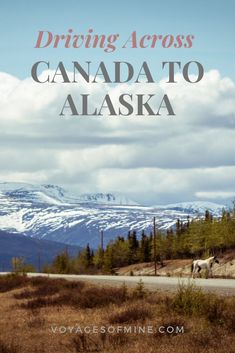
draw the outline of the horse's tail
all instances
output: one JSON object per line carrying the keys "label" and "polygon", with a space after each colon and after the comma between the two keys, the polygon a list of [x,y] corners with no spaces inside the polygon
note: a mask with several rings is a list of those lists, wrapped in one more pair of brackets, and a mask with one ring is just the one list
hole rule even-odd
{"label": "horse's tail", "polygon": [[193,272],[194,266],[194,260],[191,265],[191,274]]}

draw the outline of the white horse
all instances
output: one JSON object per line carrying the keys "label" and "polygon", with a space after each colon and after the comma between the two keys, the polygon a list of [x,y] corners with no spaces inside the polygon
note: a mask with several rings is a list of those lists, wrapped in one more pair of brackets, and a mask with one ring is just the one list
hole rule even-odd
{"label": "white horse", "polygon": [[194,277],[197,272],[199,274],[202,269],[204,269],[208,270],[209,275],[212,277],[212,267],[214,263],[219,263],[219,262],[216,255],[205,260],[197,259],[199,260],[194,260],[191,267],[192,277]]}

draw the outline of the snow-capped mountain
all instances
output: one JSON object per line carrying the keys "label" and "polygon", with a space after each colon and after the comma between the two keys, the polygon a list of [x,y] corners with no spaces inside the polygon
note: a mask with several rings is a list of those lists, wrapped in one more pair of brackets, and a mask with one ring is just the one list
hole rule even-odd
{"label": "snow-capped mountain", "polygon": [[23,201],[52,204],[59,205],[67,205],[85,203],[89,202],[101,204],[120,205],[138,205],[136,202],[131,200],[125,196],[120,194],[107,193],[85,194],[79,195],[70,191],[66,190],[59,186],[50,184],[37,185],[24,183],[8,183],[0,183],[0,198],[2,193],[12,198],[17,198]]}
{"label": "snow-capped mountain", "polygon": [[221,214],[222,210],[228,208],[224,205],[222,205],[211,202],[199,201],[196,201],[192,202],[184,202],[173,204],[169,204],[166,206],[162,206],[163,209],[180,210],[185,211],[190,213],[195,213],[200,215],[205,213],[206,209],[207,210],[215,216],[219,217]]}
{"label": "snow-capped mountain", "polygon": [[80,195],[79,200],[80,198],[80,203],[83,202],[90,202],[100,204],[120,205],[125,205],[136,206],[139,204],[134,201],[125,196],[125,195],[109,193],[96,193],[94,194],[84,194]]}
{"label": "snow-capped mountain", "polygon": [[188,215],[191,218],[203,216],[207,208],[214,216],[219,216],[225,206],[207,202],[197,202],[181,203],[164,206],[155,206],[151,207],[141,206],[135,202],[119,194],[104,193],[77,195],[58,186],[54,185],[37,185],[22,183],[0,183],[0,229],[3,230],[23,234],[27,236],[56,241],[83,246],[89,243],[94,247],[98,246],[100,230],[103,230],[106,242],[119,235],[126,236],[129,230],[135,229],[138,233],[143,229],[147,231],[152,230],[152,220],[155,215],[158,228],[165,230],[175,225],[177,218],[187,222]]}

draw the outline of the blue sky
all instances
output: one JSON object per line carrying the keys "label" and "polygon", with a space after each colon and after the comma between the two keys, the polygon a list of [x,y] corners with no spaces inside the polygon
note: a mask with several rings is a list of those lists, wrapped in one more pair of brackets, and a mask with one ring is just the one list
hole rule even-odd
{"label": "blue sky", "polygon": [[[32,1],[28,0],[16,1],[8,0],[1,4],[0,24],[1,34],[1,40],[0,44],[1,56],[0,70],[14,75],[20,78],[30,77],[30,70],[33,63],[41,59],[51,61],[54,68],[59,60],[69,63],[73,60],[88,60],[97,61],[104,60],[108,63],[118,59],[139,63],[145,60],[156,63],[166,60],[179,60],[183,61],[196,60],[202,62],[206,71],[210,69],[218,69],[222,75],[228,76],[234,79],[235,75],[234,64],[235,2],[231,0],[206,0],[189,1],[181,0],[157,1],[152,0],[140,1],[128,0],[111,1],[103,0],[90,2],[74,0],[67,2],[53,1]],[[38,30],[48,30],[60,34],[67,33],[67,28],[72,28],[75,33],[86,33],[91,26],[97,33],[120,33],[123,40],[134,30],[141,34],[150,33],[170,33],[174,34],[187,33],[193,33],[196,38],[192,49],[183,49],[175,50],[165,49],[119,50],[112,54],[106,54],[100,49],[83,50],[79,49],[34,49]]]}

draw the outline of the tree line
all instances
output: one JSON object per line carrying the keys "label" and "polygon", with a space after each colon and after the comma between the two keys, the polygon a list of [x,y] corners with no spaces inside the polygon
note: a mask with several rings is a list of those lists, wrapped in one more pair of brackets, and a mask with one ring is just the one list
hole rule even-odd
{"label": "tree line", "polygon": [[178,258],[184,258],[207,257],[235,247],[235,207],[229,212],[224,210],[221,218],[214,218],[210,212],[206,210],[204,219],[190,220],[189,216],[186,223],[178,219],[175,226],[165,232],[156,229],[155,235],[151,231],[148,235],[143,229],[139,238],[135,230],[129,231],[127,237],[120,236],[109,242],[105,249],[99,248],[94,252],[88,243],[85,249],[78,253],[77,257],[70,257],[66,250],[56,256],[52,264],[44,267],[43,272],[68,273],[115,273],[116,268],[138,263],[157,261],[162,264],[164,260]]}

